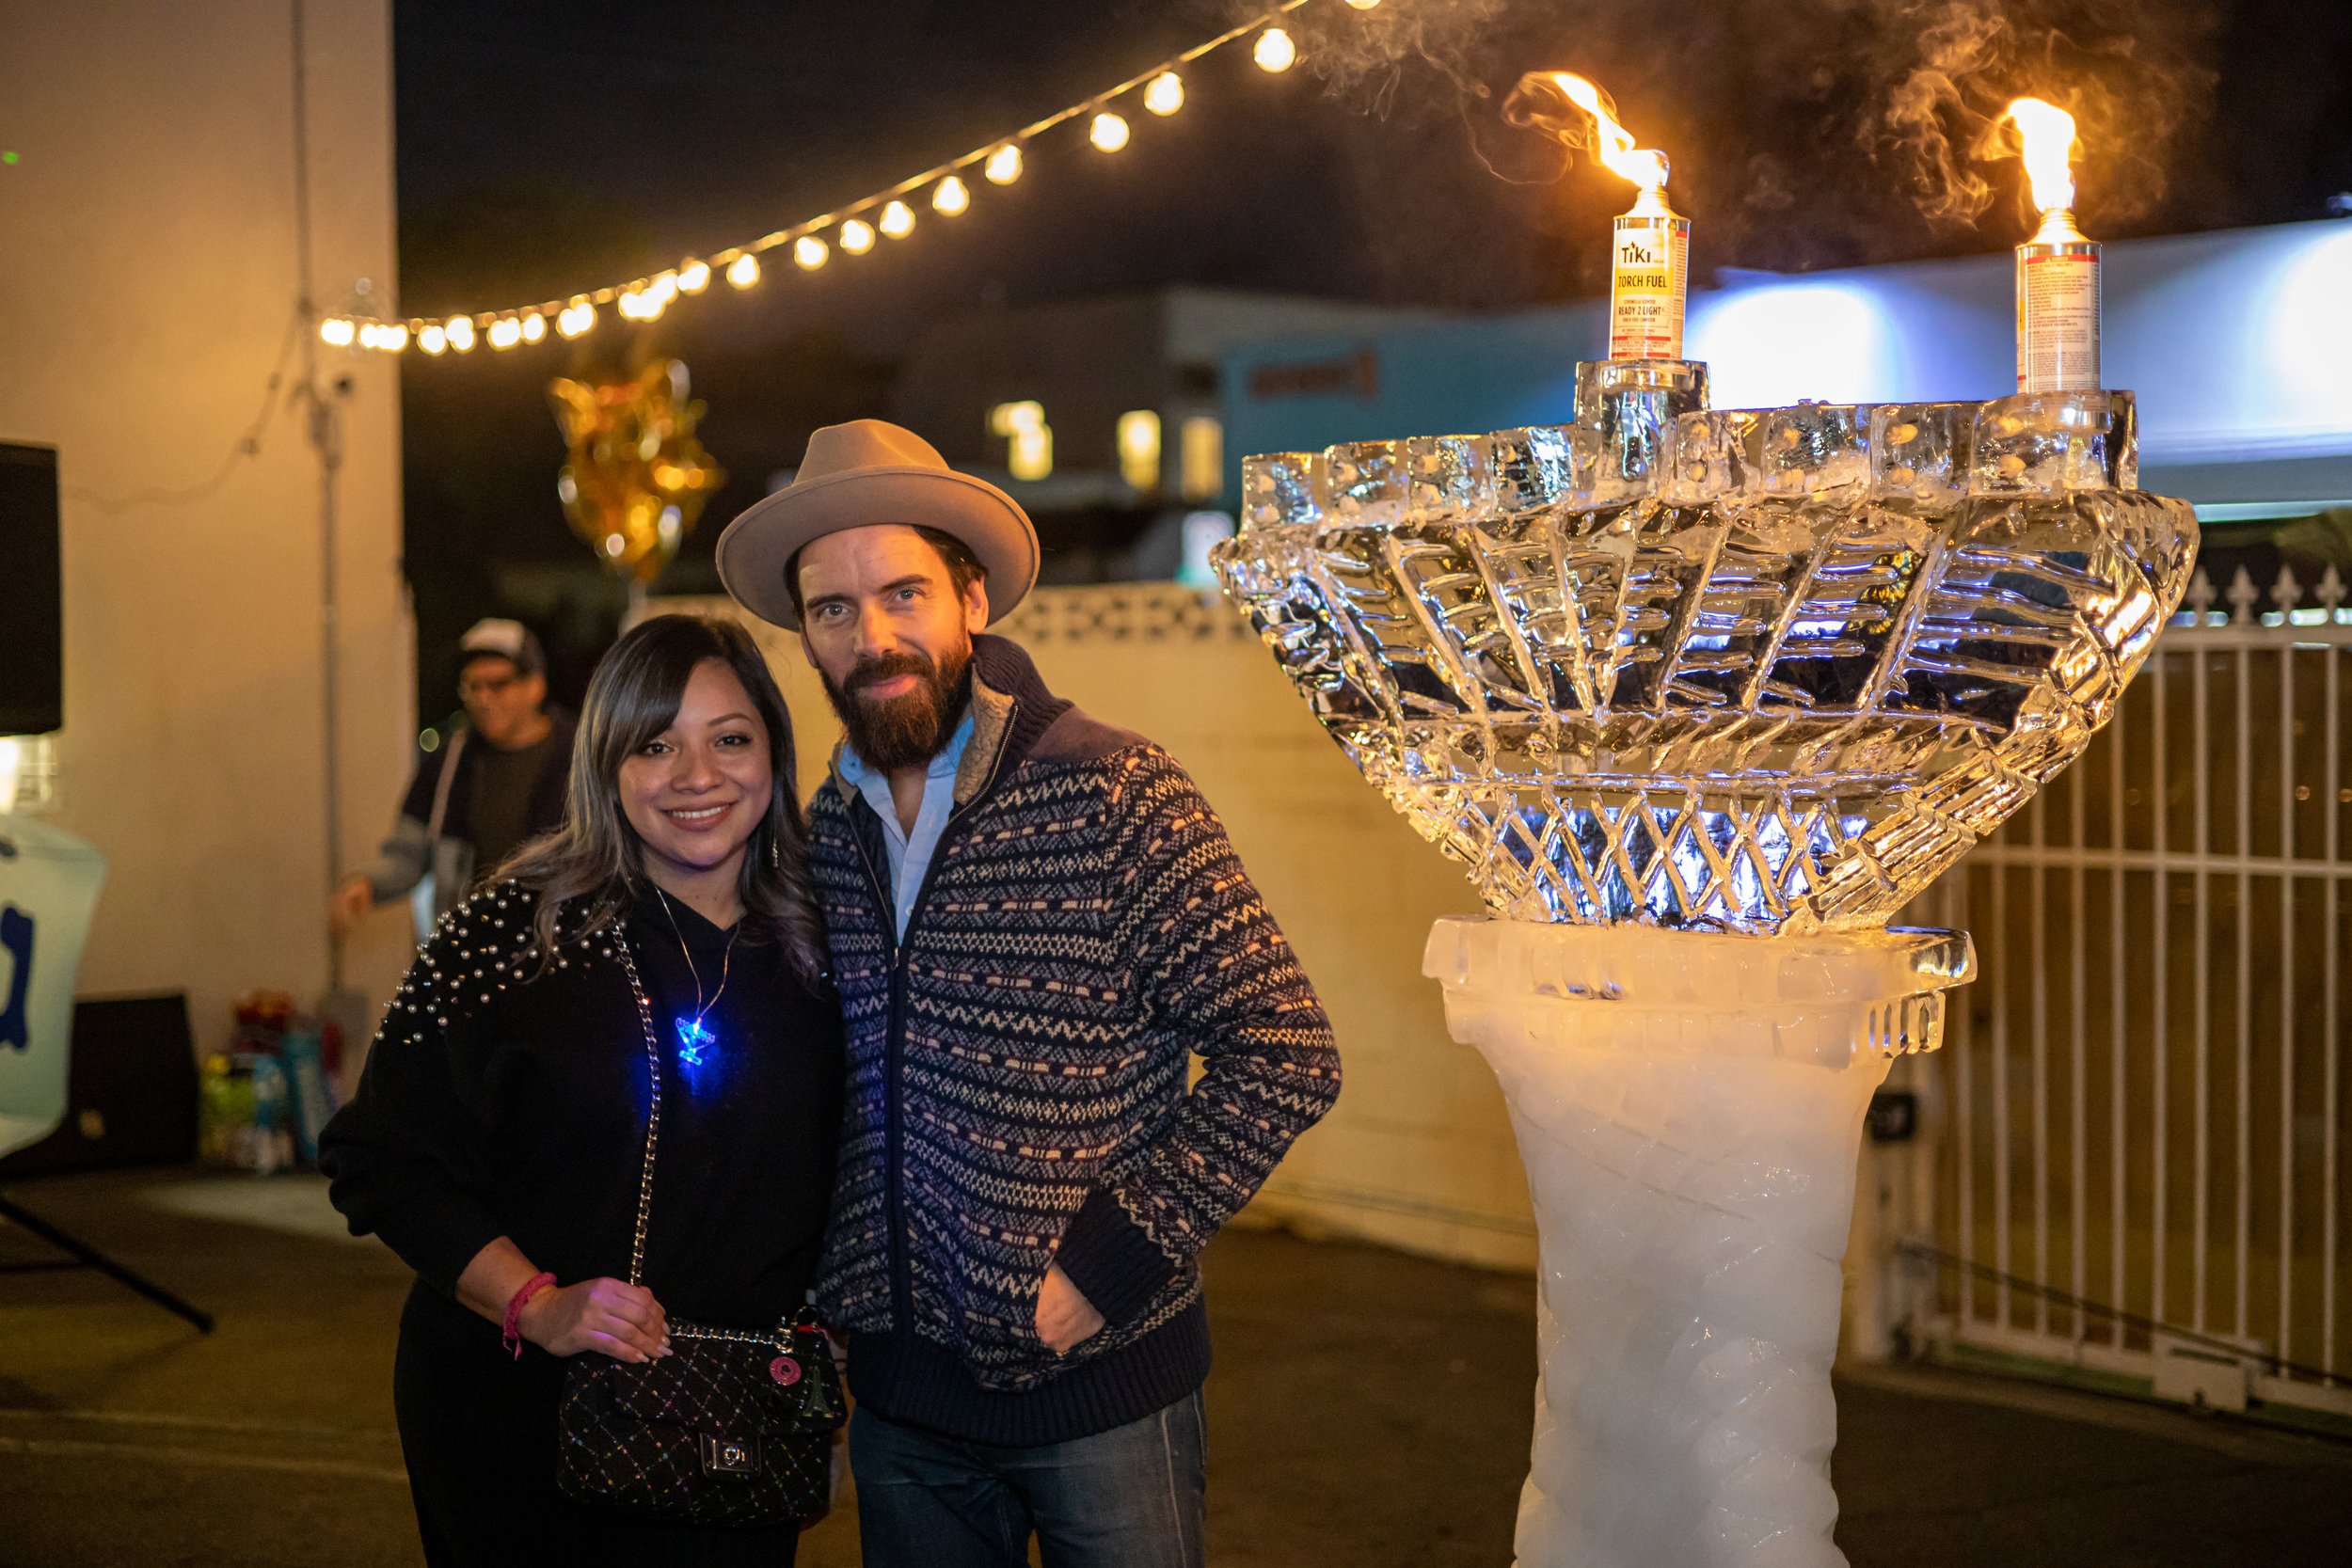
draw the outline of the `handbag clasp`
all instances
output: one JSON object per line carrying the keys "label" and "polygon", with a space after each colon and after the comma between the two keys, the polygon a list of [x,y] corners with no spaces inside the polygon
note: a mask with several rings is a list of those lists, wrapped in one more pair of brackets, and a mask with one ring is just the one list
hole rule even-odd
{"label": "handbag clasp", "polygon": [[755,1436],[741,1437],[704,1433],[700,1437],[701,1459],[704,1470],[710,1475],[747,1477],[757,1475],[761,1469],[758,1439]]}

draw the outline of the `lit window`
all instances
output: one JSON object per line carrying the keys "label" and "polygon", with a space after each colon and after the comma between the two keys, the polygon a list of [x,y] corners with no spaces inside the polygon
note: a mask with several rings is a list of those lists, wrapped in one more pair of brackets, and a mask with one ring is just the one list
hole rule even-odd
{"label": "lit window", "polygon": [[1151,410],[1133,410],[1120,415],[1117,428],[1117,444],[1120,472],[1127,485],[1138,491],[1156,490],[1160,482],[1161,457],[1161,421],[1157,413]]}
{"label": "lit window", "polygon": [[989,422],[991,433],[1009,440],[1008,467],[1014,480],[1028,482],[1048,478],[1053,467],[1051,428],[1045,422],[1041,404],[1033,400],[996,404],[991,411]]}
{"label": "lit window", "polygon": [[1222,493],[1224,484],[1223,434],[1221,420],[1214,415],[1193,415],[1183,420],[1180,439],[1180,484],[1183,495],[1189,499],[1214,499]]}

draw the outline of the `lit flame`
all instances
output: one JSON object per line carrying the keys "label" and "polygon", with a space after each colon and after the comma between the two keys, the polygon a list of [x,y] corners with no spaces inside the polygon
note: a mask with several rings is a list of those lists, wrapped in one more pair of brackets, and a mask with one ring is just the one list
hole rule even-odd
{"label": "lit flame", "polygon": [[1571,107],[1592,120],[1591,149],[1605,166],[1646,193],[1661,193],[1668,181],[1668,161],[1660,150],[1637,148],[1633,135],[1614,118],[1613,103],[1592,81],[1572,72],[1543,71],[1523,75],[1504,109],[1511,123],[1536,126],[1574,148],[1588,145],[1582,119],[1567,112]]}
{"label": "lit flame", "polygon": [[2075,193],[2071,167],[2071,154],[2077,132],[2073,115],[2037,98],[2019,98],[2009,103],[2005,118],[2015,124],[2022,146],[2022,156],[2030,182],[2033,204],[2043,214],[2073,208]]}

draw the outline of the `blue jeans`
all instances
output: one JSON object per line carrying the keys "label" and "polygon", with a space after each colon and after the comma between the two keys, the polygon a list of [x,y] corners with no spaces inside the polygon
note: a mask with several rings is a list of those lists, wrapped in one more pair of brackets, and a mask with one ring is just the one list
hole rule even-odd
{"label": "blue jeans", "polygon": [[892,1423],[860,1407],[852,1417],[849,1441],[866,1568],[1027,1568],[1029,1536],[1037,1536],[1044,1568],[1202,1568],[1206,1426],[1199,1390],[1151,1417],[1089,1437],[1038,1447],[1000,1447],[957,1441]]}

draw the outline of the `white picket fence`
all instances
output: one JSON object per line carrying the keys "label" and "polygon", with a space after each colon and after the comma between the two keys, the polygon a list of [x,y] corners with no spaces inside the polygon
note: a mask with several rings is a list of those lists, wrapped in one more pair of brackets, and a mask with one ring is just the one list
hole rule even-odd
{"label": "white picket fence", "polygon": [[2352,632],[2344,584],[2332,567],[2310,594],[2284,569],[2266,595],[2239,570],[2219,610],[2203,572],[2113,721],[2074,766],[1912,909],[1910,920],[1974,931],[1982,977],[1955,997],[1945,1052],[1906,1064],[1902,1078],[1921,1094],[1923,1135],[1910,1149],[1921,1201],[1901,1249],[1931,1288],[1922,1326],[1942,1351],[2231,1406],[2249,1397],[2272,1417],[2352,1418],[2352,1267],[2344,1132],[2352,924],[2352,723],[2344,716]]}

